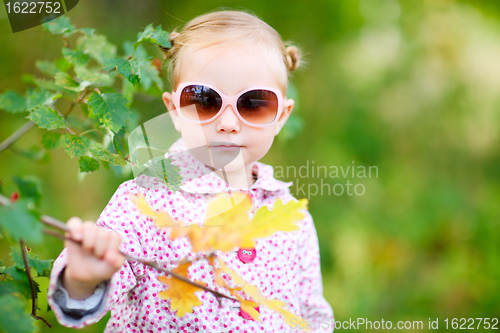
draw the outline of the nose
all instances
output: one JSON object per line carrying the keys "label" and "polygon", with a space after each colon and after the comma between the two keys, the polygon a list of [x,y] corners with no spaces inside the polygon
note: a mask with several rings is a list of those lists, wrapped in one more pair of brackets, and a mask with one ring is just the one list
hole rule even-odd
{"label": "nose", "polygon": [[228,105],[222,113],[217,119],[216,128],[217,132],[225,132],[229,133],[233,132],[236,133],[240,131],[241,127],[241,123],[240,119],[236,116],[235,112],[232,106]]}

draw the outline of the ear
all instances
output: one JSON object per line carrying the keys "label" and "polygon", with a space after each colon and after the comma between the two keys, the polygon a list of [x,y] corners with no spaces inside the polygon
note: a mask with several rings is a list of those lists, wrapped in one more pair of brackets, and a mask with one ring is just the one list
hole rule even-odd
{"label": "ear", "polygon": [[181,132],[180,121],[178,113],[174,105],[173,100],[172,94],[168,92],[164,92],[162,95],[162,98],[165,105],[168,110],[174,124],[176,130],[180,132]]}
{"label": "ear", "polygon": [[285,99],[284,102],[284,107],[283,111],[280,116],[280,117],[277,122],[277,124],[275,128],[275,136],[278,135],[278,134],[285,124],[291,114],[292,111],[294,106],[294,100],[290,99]]}

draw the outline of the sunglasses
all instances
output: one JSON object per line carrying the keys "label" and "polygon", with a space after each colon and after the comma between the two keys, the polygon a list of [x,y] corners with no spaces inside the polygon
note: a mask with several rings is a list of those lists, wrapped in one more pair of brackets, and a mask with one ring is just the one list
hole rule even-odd
{"label": "sunglasses", "polygon": [[232,96],[227,96],[214,87],[206,84],[191,82],[186,82],[179,85],[177,89],[173,94],[173,102],[181,117],[187,120],[202,124],[211,122],[221,115],[228,105],[231,105],[237,116],[242,122],[249,126],[258,127],[268,126],[274,124],[279,118],[283,110],[284,99],[279,89],[267,87],[253,87],[242,91],[236,95]]}

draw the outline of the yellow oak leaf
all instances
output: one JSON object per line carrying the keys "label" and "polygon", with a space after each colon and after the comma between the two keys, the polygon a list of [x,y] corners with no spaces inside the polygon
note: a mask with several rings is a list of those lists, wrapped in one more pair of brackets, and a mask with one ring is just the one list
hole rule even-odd
{"label": "yellow oak leaf", "polygon": [[300,211],[306,209],[308,200],[306,199],[302,199],[298,201],[292,200],[285,204],[284,205],[281,199],[277,199],[272,210],[269,210],[268,207],[264,206],[257,210],[251,222],[246,229],[242,231],[242,240],[239,246],[243,248],[254,248],[254,239],[267,237],[279,231],[294,231],[300,228],[294,223],[303,219],[305,214]]}
{"label": "yellow oak leaf", "polygon": [[188,237],[193,248],[194,252],[214,250],[219,250],[223,252],[227,252],[239,246],[243,236],[242,229],[250,223],[248,212],[251,208],[252,204],[250,197],[245,192],[237,192],[232,195],[221,194],[217,196],[209,202],[207,210],[207,215],[212,217],[207,219],[202,227],[195,225],[191,225],[180,228],[173,228],[170,234],[170,239],[176,239],[184,236]]}
{"label": "yellow oak leaf", "polygon": [[[177,311],[176,315],[179,317],[184,317],[185,313],[193,313],[193,307],[201,305],[203,304],[194,293],[196,291],[203,290],[199,288],[183,281],[165,276],[159,276],[158,280],[168,286],[168,289],[160,292],[159,295],[162,299],[170,300],[170,307],[172,311]],[[171,271],[185,277],[188,277],[187,271],[191,263],[183,263]],[[196,280],[196,283],[206,286],[202,281]]]}
{"label": "yellow oak leaf", "polygon": [[146,200],[144,194],[139,193],[136,195],[130,195],[129,197],[131,201],[135,203],[136,206],[140,213],[147,216],[155,221],[155,225],[159,227],[167,227],[176,226],[180,225],[172,219],[168,213],[164,212],[157,212],[152,210]]}
{"label": "yellow oak leaf", "polygon": [[[297,316],[285,309],[284,307],[287,303],[277,300],[271,300],[265,297],[260,290],[256,287],[247,282],[233,270],[226,266],[222,260],[219,260],[220,270],[227,273],[231,276],[233,282],[244,292],[251,298],[255,300],[258,304],[263,305],[282,314],[284,321],[290,325],[292,323],[300,323],[304,324],[300,327],[306,327],[307,322],[304,319]],[[251,315],[250,313],[244,310],[245,311]]]}
{"label": "yellow oak leaf", "polygon": [[[300,229],[295,222],[304,218],[304,213],[300,211],[307,208],[307,198],[296,201],[292,200],[285,205],[279,198],[271,211],[265,206],[256,211],[254,217],[250,220],[247,213],[251,208],[251,198],[245,193],[238,192],[231,196],[220,194],[208,203],[207,214],[213,217],[206,220],[203,226],[192,225],[173,229],[170,235],[171,239],[188,236],[194,252],[216,250],[227,252],[237,247],[250,248],[254,247],[254,239],[267,237],[279,231],[292,231]],[[235,201],[240,204],[234,205]]]}

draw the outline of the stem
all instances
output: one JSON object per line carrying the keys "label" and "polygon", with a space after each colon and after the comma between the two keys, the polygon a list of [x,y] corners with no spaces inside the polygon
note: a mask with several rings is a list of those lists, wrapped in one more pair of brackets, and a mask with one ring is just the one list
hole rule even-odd
{"label": "stem", "polygon": [[81,136],[90,132],[94,131],[98,131],[101,129],[91,129],[87,130],[79,134]]}
{"label": "stem", "polygon": [[[146,261],[140,258],[128,255],[122,252],[119,252],[124,256],[127,261],[136,261],[170,275],[175,278],[187,283],[198,288],[205,290],[212,293],[217,299],[221,298],[225,298],[239,302],[238,300],[234,298],[220,293],[216,291],[194,282],[183,276],[163,268],[158,265],[154,262]],[[62,240],[67,240],[75,243],[81,245],[81,242],[72,239],[57,232],[50,230],[43,230],[44,233],[49,235],[54,236]],[[52,220],[48,224],[42,219],[47,216],[42,216],[41,221],[46,224],[50,225],[63,231],[68,231],[68,229],[64,223],[50,217]],[[63,228],[61,224],[65,226]]]}
{"label": "stem", "polygon": [[4,150],[14,143],[20,137],[32,127],[36,124],[31,120],[26,123],[9,137],[0,144],[0,152]]}
{"label": "stem", "polygon": [[47,320],[42,317],[36,315],[36,293],[33,278],[31,277],[30,270],[30,265],[29,267],[26,251],[23,240],[20,241],[22,256],[23,254],[23,260],[25,265],[26,271],[27,276],[30,284],[32,300],[32,309],[31,316],[33,316],[36,320],[40,320],[44,322],[50,329],[52,326],[51,324],[47,322]]}

